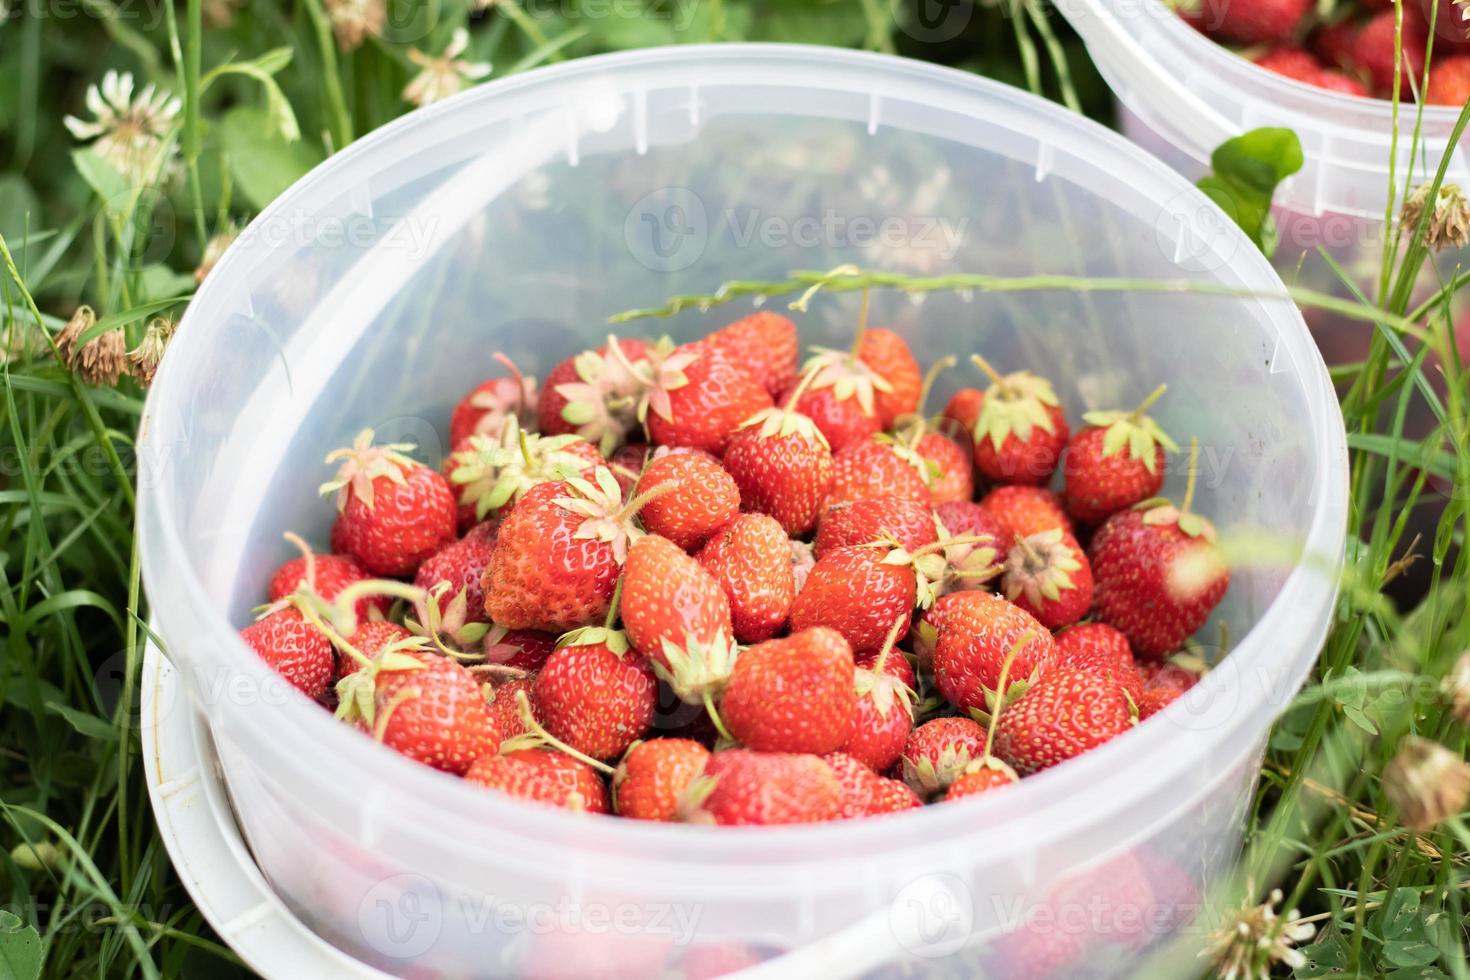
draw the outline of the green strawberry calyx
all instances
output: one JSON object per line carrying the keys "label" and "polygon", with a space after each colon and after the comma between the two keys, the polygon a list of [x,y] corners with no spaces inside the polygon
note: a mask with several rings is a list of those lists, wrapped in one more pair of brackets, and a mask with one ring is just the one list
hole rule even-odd
{"label": "green strawberry calyx", "polygon": [[910,613],[906,611],[896,618],[885,638],[884,643],[871,669],[856,668],[854,681],[855,693],[858,698],[870,697],[880,717],[886,719],[896,703],[900,704],[912,720],[914,713],[913,703],[917,698],[917,693],[883,669],[891,656],[903,656],[895,651],[898,635],[911,618]]}
{"label": "green strawberry calyx", "polygon": [[1088,425],[1105,429],[1101,456],[1105,458],[1117,454],[1126,446],[1130,457],[1142,463],[1151,475],[1157,470],[1157,450],[1161,445],[1169,454],[1181,451],[1179,445],[1145,412],[1165,391],[1167,386],[1161,385],[1133,411],[1094,411],[1085,413],[1083,419]]}
{"label": "green strawberry calyx", "polygon": [[1146,526],[1157,527],[1175,526],[1188,537],[1197,538],[1213,543],[1217,537],[1216,529],[1210,521],[1192,512],[1191,508],[1197,484],[1199,447],[1197,438],[1191,440],[1191,445],[1186,490],[1182,503],[1177,507],[1166,498],[1151,498],[1136,505],[1133,509],[1143,511],[1142,521]]}
{"label": "green strawberry calyx", "polygon": [[499,436],[477,435],[469,437],[467,446],[452,455],[453,467],[449,475],[450,482],[457,488],[459,504],[474,507],[477,520],[481,520],[518,499],[539,483],[563,480],[580,475],[589,466],[587,457],[567,451],[570,446],[583,444],[585,440],[580,435],[544,436],[525,432],[514,415],[505,419]]}
{"label": "green strawberry calyx", "polygon": [[445,599],[452,587],[448,581],[441,581],[429,589],[428,594],[414,603],[415,616],[405,619],[404,625],[412,633],[427,640],[441,653],[454,659],[479,661],[484,658],[482,643],[490,627],[488,623],[469,621],[468,592],[463,587],[451,598]]}
{"label": "green strawberry calyx", "polygon": [[417,689],[409,688],[401,692],[381,710],[377,702],[377,684],[379,676],[386,673],[414,672],[425,669],[427,665],[422,656],[431,655],[424,637],[409,637],[391,642],[355,671],[341,678],[335,688],[339,701],[335,716],[343,722],[364,724],[381,742],[381,734],[389,714],[403,701],[403,695],[410,693],[417,697]]}
{"label": "green strawberry calyx", "polygon": [[579,381],[557,385],[554,391],[567,401],[560,414],[563,420],[574,427],[576,434],[597,445],[604,454],[612,450],[638,422],[638,406],[647,382],[648,359],[630,360],[620,346],[610,347],[606,355],[593,350],[583,351],[572,361]]}
{"label": "green strawberry calyx", "polygon": [[556,643],[556,649],[581,646],[604,646],[621,659],[632,648],[625,631],[599,626],[577,628],[562,635]]}
{"label": "green strawberry calyx", "polygon": [[1057,601],[1062,592],[1076,588],[1072,575],[1081,569],[1082,565],[1072,544],[1064,538],[1064,532],[1059,528],[1040,532],[1024,538],[1018,538],[1007,557],[1003,582],[1006,597],[1012,601],[1023,594],[1031,605],[1038,608],[1048,601]]}
{"label": "green strawberry calyx", "polygon": [[660,656],[648,658],[657,676],[668,684],[678,698],[685,703],[706,705],[719,728],[724,729],[713,707],[713,700],[728,683],[739,649],[733,639],[721,629],[708,642],[691,636],[681,645],[666,637],[661,640]]}
{"label": "green strawberry calyx", "polygon": [[865,546],[889,549],[879,560],[880,564],[894,566],[909,566],[915,574],[916,584],[916,604],[919,609],[927,610],[939,596],[939,584],[946,578],[949,567],[947,549],[968,544],[979,544],[990,539],[988,535],[967,535],[944,539],[922,547],[911,552],[904,548],[889,534]]}
{"label": "green strawberry calyx", "polygon": [[996,451],[1000,451],[1007,439],[1013,435],[1023,443],[1031,438],[1033,427],[1054,434],[1055,426],[1049,410],[1061,404],[1049,380],[1024,370],[1002,376],[978,354],[971,354],[972,359],[992,380],[991,386],[987,389],[973,431],[973,437],[976,444],[988,437]]}
{"label": "green strawberry calyx", "polygon": [[608,467],[598,466],[591,481],[580,476],[565,480],[572,492],[567,496],[555,498],[554,503],[571,514],[585,518],[573,533],[573,537],[582,540],[596,540],[611,545],[616,563],[620,565],[626,560],[628,547],[645,533],[634,520],[639,510],[647,503],[677,489],[679,485],[675,482],[666,483],[634,498],[625,505],[620,486]]}
{"label": "green strawberry calyx", "polygon": [[355,497],[370,510],[374,507],[374,484],[377,479],[385,478],[402,487],[407,485],[406,471],[419,464],[403,454],[416,448],[410,443],[378,445],[373,445],[374,431],[366,427],[357,435],[351,447],[337,449],[326,457],[326,464],[341,462],[334,479],[322,484],[318,490],[321,495],[335,495],[335,505],[339,511],[344,509],[350,497]]}
{"label": "green strawberry calyx", "polygon": [[813,377],[811,389],[832,388],[833,396],[839,401],[856,398],[863,414],[871,417],[876,415],[875,397],[877,392],[889,393],[893,390],[890,382],[851,352],[822,347],[811,347],[813,356],[804,363],[802,370],[804,374],[810,373]]}
{"label": "green strawberry calyx", "polygon": [[973,535],[974,541],[965,540],[958,543],[936,514],[934,522],[939,541],[946,545],[944,552],[947,565],[939,590],[940,595],[973,588],[1004,573],[1004,565],[1000,561],[998,543],[992,535],[986,534]]}
{"label": "green strawberry calyx", "polygon": [[806,442],[830,449],[830,444],[813,419],[795,410],[796,403],[815,381],[819,371],[813,370],[804,374],[797,385],[786,398],[784,406],[768,408],[758,412],[740,424],[740,429],[758,428],[761,439],[789,438],[797,435]]}

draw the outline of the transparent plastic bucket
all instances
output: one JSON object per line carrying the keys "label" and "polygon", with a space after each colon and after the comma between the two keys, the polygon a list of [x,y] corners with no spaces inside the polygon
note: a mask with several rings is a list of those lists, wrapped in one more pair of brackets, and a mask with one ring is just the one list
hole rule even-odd
{"label": "transparent plastic bucket", "polygon": [[[1295,308],[1269,265],[1171,170],[1103,128],[1015,90],[954,71],[878,56],[780,45],[657,50],[581,61],[491,83],[371,134],[308,176],[257,219],[213,272],[191,307],[151,392],[140,442],[143,569],[159,632],[214,743],[236,815],[259,868],[299,920],[356,958],[394,974],[417,976],[692,976],[762,960],[771,975],[859,976],[887,963],[936,974],[988,964],[1008,976],[1063,947],[1105,973],[1126,974],[1172,937],[1199,943],[1198,905],[1233,863],[1265,733],[1309,671],[1331,620],[1346,514],[1345,434],[1326,371]],[[331,509],[315,496],[326,452],[369,424],[385,439],[414,441],[432,465],[454,400],[494,369],[490,354],[501,349],[534,374],[605,335],[608,314],[721,283],[847,263],[913,271],[1186,279],[1255,296],[1050,290],[1017,293],[875,295],[874,317],[904,334],[925,359],[980,350],[997,365],[1045,370],[1070,411],[1132,403],[1162,380],[1172,385],[1157,414],[1174,435],[1202,440],[1200,507],[1227,532],[1244,527],[1302,545],[1302,564],[1240,566],[1216,618],[1236,639],[1230,656],[1184,701],[1098,751],[971,804],[934,806],[904,817],[809,827],[717,830],[581,816],[482,792],[384,751],[285,688],[237,638],[294,528],[324,547]],[[799,320],[805,341],[842,344],[853,328],[857,296],[819,297]],[[687,338],[742,313],[745,305],[624,329]],[[1033,935],[1041,907],[1063,916]]]}

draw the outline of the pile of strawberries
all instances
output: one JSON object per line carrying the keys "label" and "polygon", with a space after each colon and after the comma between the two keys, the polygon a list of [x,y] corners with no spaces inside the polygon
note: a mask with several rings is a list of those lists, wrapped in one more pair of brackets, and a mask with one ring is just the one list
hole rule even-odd
{"label": "pile of strawberries", "polygon": [[[557,365],[539,387],[515,368],[474,388],[452,412],[452,453],[438,471],[365,434],[327,459],[341,466],[323,490],[337,502],[329,555],[303,551],[273,574],[267,607],[241,637],[290,683],[384,746],[477,786],[545,804],[641,819],[734,825],[809,822],[882,814],[993,791],[1093,749],[1160,711],[1198,680],[1204,663],[1185,648],[1227,589],[1229,575],[1208,522],[1190,510],[1193,482],[1180,506],[1157,498],[1174,443],[1146,413],[1161,388],[1136,409],[1086,413],[1074,434],[1050,382],[1024,369],[1003,376],[977,356],[988,387],[961,389],[938,416],[923,406],[946,357],[926,375],[897,333],[860,324],[851,350],[817,349],[799,372],[796,325],[761,311],[688,344],[614,337]],[[1060,467],[1066,491],[1046,489]]]}
{"label": "pile of strawberries", "polygon": [[[1425,56],[1430,35],[1434,35],[1433,55],[1424,102],[1461,107],[1470,97],[1470,15],[1454,0],[1412,0],[1403,4],[1402,31],[1396,34],[1394,5],[1388,0],[1365,0],[1337,5],[1325,17],[1315,0],[1203,0],[1179,8],[1184,19],[1219,43],[1239,48],[1242,54],[1265,68],[1301,82],[1352,95],[1392,98],[1396,63],[1401,69],[1400,99],[1411,102],[1424,83]],[[1401,52],[1396,52],[1396,37],[1401,37]]]}

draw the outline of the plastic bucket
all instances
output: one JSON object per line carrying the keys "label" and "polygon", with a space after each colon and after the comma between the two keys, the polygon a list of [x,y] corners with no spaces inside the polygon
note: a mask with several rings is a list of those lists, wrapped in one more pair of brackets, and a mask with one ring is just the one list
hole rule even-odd
{"label": "plastic bucket", "polygon": [[[1234,861],[1263,735],[1313,664],[1332,615],[1346,513],[1345,435],[1328,376],[1296,309],[1286,301],[1197,294],[1056,291],[875,297],[874,312],[928,357],[982,350],[993,363],[1047,369],[1070,413],[1133,401],[1162,380],[1175,390],[1157,413],[1171,432],[1203,443],[1201,507],[1220,523],[1302,543],[1302,565],[1239,567],[1217,616],[1238,639],[1229,657],[1183,702],[1096,752],[971,805],[944,805],[890,820],[725,832],[579,816],[483,793],[382,750],[288,690],[236,638],[293,528],[324,542],[331,510],[314,496],[325,453],[370,423],[384,439],[416,441],[433,464],[452,401],[489,372],[497,348],[536,374],[603,335],[608,314],[721,283],[849,262],[893,269],[1182,279],[1270,296],[1283,288],[1272,268],[1170,169],[1105,129],[1020,92],[954,71],[883,57],[795,46],[719,46],[658,50],[575,62],[484,86],[369,135],[300,182],[247,229],[196,297],[151,392],[141,436],[142,560],[158,628],[213,741],[238,821],[260,870],[301,923],[355,957],[393,974],[420,976],[690,976],[764,959],[769,970],[858,975],[888,963],[936,973],[1000,961],[1002,971],[1027,969],[1038,907],[1063,913],[1040,938],[1128,974],[1152,946],[1192,926],[1191,908]],[[856,296],[822,298],[801,321],[805,339],[839,343],[851,332]],[[722,320],[694,313],[647,328],[685,338]]]}

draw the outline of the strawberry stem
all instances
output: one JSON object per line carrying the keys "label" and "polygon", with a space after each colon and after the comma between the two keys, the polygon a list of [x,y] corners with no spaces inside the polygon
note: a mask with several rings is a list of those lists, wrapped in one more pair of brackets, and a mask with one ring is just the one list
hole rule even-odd
{"label": "strawberry stem", "polygon": [[515,416],[511,416],[507,418],[505,425],[509,427],[513,425],[518,429],[518,441],[521,454],[527,467],[534,469],[535,465],[535,461],[530,448],[528,435],[523,429],[519,429],[519,425],[514,422]]}
{"label": "strawberry stem", "polygon": [[871,292],[867,287],[861,290],[857,332],[850,351],[850,364],[858,361],[868,327]]}
{"label": "strawberry stem", "polygon": [[313,551],[301,537],[294,532],[287,531],[283,536],[286,541],[299,549],[305,561],[305,571],[304,580],[314,592],[316,588],[316,576],[315,557]]}
{"label": "strawberry stem", "polygon": [[321,632],[339,651],[348,655],[364,669],[371,669],[372,660],[360,651],[320,616],[314,605],[323,602],[313,591],[293,597],[292,603],[306,621]]}
{"label": "strawberry stem", "polygon": [[786,400],[783,411],[789,414],[793,412],[795,407],[801,396],[805,394],[823,368],[819,365],[813,367],[803,375]]}
{"label": "strawberry stem", "polygon": [[550,734],[534,717],[525,690],[518,690],[515,696],[519,718],[529,731],[533,733],[551,747],[590,766],[596,770],[608,775],[613,774],[615,770],[601,761],[594,759],[570,746]]}
{"label": "strawberry stem", "polygon": [[640,495],[634,496],[621,510],[614,514],[612,520],[619,523],[629,520],[637,514],[645,505],[678,489],[679,484],[675,482],[669,482],[653,488]]}
{"label": "strawberry stem", "polygon": [[605,618],[604,625],[605,630],[612,630],[619,614],[621,598],[624,586],[625,574],[621,572],[616,581],[614,591],[611,598],[608,612]]}
{"label": "strawberry stem", "polygon": [[970,359],[992,382],[994,386],[1003,391],[1009,389],[1004,377],[997,372],[995,368],[978,353],[972,353]]}
{"label": "strawberry stem", "polygon": [[608,346],[614,357],[629,373],[636,380],[645,387],[653,386],[653,379],[639,370],[623,351],[616,335],[609,333],[607,340]]}
{"label": "strawberry stem", "polygon": [[900,631],[910,618],[910,613],[906,611],[897,617],[886,636],[882,647],[872,669],[875,675],[882,676],[888,658],[896,645],[898,635]]}
{"label": "strawberry stem", "polygon": [[928,554],[934,553],[956,545],[971,545],[993,540],[993,536],[986,534],[966,534],[943,539],[921,547],[911,552],[910,556],[916,559]]}
{"label": "strawberry stem", "polygon": [[421,696],[421,689],[417,687],[409,687],[398,691],[384,708],[377,716],[373,728],[373,739],[381,744],[383,742],[387,725],[393,713],[404,703],[410,700]]}
{"label": "strawberry stem", "polygon": [[706,689],[702,695],[702,701],[708,715],[721,738],[728,742],[738,744],[738,740],[733,737],[724,724],[714,703],[712,693]]}
{"label": "strawberry stem", "polygon": [[1197,437],[1192,437],[1191,440],[1186,491],[1181,508],[1181,513],[1189,514],[1197,483],[1199,446]]}
{"label": "strawberry stem", "polygon": [[1161,384],[1142,401],[1132,412],[1130,418],[1135,422],[1141,419],[1149,408],[1164,394],[1167,389],[1167,384]]}
{"label": "strawberry stem", "polygon": [[406,583],[383,579],[366,579],[352,583],[341,590],[329,605],[330,615],[339,627],[348,622],[352,622],[352,628],[345,632],[353,632],[356,628],[355,606],[359,600],[377,596],[385,596],[402,599],[414,604],[425,602],[429,596],[426,590]]}
{"label": "strawberry stem", "polygon": [[942,373],[956,366],[958,360],[952,355],[947,355],[934,363],[929,370],[922,381],[920,395],[918,403],[920,413],[923,413],[932,389],[938,378]]}
{"label": "strawberry stem", "polygon": [[861,268],[851,264],[846,264],[837,267],[822,275],[805,290],[798,299],[788,304],[788,308],[794,311],[806,312],[811,298],[825,286],[835,279],[854,276],[861,274]]}
{"label": "strawberry stem", "polygon": [[527,409],[526,398],[526,388],[524,376],[516,364],[503,352],[497,352],[491,357],[508,369],[516,387],[516,395],[514,403],[515,414],[519,415]]}
{"label": "strawberry stem", "polygon": [[1028,631],[1012,646],[1003,662],[998,682],[995,707],[991,713],[987,733],[986,744],[982,759],[987,759],[991,757],[993,742],[1000,714],[1004,707],[1010,671],[1017,656],[1022,647],[1034,639],[1036,635],[1034,631]]}

